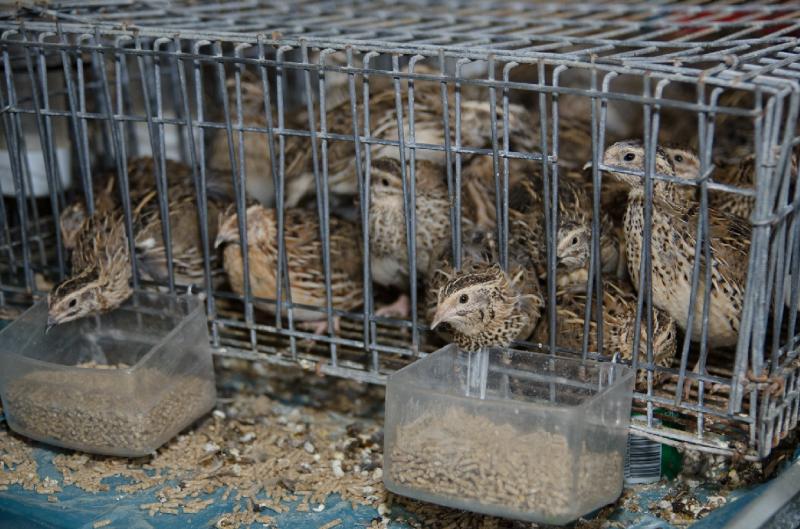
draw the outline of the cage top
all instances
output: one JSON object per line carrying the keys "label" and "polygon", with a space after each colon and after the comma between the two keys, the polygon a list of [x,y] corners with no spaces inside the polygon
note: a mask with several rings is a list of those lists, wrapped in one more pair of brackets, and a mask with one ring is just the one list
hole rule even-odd
{"label": "cage top", "polygon": [[526,63],[542,60],[552,63],[594,65],[623,72],[654,72],[687,81],[703,78],[712,82],[748,87],[755,84],[778,90],[792,87],[800,76],[800,3],[783,1],[741,3],[731,0],[704,2],[699,0],[638,2],[625,0],[608,3],[580,3],[459,0],[309,0],[294,2],[255,0],[204,2],[197,0],[72,0],[35,3],[0,15],[0,29],[18,29],[20,21],[31,31],[59,31],[70,33],[128,34],[145,38],[175,38],[229,42],[298,45],[305,43],[312,47],[409,54]]}

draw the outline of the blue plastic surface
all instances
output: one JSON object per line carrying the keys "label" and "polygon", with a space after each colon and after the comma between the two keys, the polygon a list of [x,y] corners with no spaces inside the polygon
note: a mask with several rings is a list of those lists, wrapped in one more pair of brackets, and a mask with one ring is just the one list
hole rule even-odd
{"label": "blue plastic surface", "polygon": [[[62,491],[56,495],[58,502],[48,502],[47,495],[25,490],[16,485],[0,493],[0,529],[93,529],[93,524],[101,520],[112,520],[106,529],[161,529],[212,528],[220,516],[232,511],[237,502],[231,497],[222,502],[222,489],[203,498],[215,498],[216,502],[200,513],[183,515],[157,514],[151,516],[139,505],[158,501],[155,494],[161,487],[132,494],[115,493],[116,486],[126,482],[121,478],[111,478],[106,481],[110,486],[109,492],[89,493],[70,485],[62,486]],[[337,518],[343,522],[336,528],[366,527],[379,515],[376,509],[369,507],[352,508],[351,504],[342,500],[337,496],[330,496],[321,512],[298,512],[293,509],[283,513],[266,512],[280,529],[300,529],[317,528]],[[669,484],[650,487],[638,496],[638,513],[617,509],[610,517],[631,529],[675,529],[672,525],[654,516],[648,509],[649,504],[657,503],[670,492]],[[738,491],[732,494],[725,505],[692,525],[692,529],[714,529],[720,527],[755,499],[766,483],[748,490]],[[35,443],[34,450],[41,478],[50,477],[61,482],[61,476],[52,463],[52,458],[60,452],[56,449]],[[388,526],[392,529],[405,529],[410,526],[393,521]],[[701,487],[696,493],[700,498],[715,491]],[[402,510],[396,506],[392,507],[392,517]],[[0,427],[5,427],[3,416],[0,412]],[[257,523],[252,528],[265,527]],[[1,329],[5,322],[0,321]],[[794,457],[800,456],[799,450]]]}
{"label": "blue plastic surface", "polygon": [[[116,486],[125,482],[120,478],[112,478],[106,481],[111,486],[108,492],[88,493],[70,485],[63,487],[63,491],[57,494],[58,502],[50,503],[46,496],[14,486],[0,493],[0,529],[91,529],[93,524],[100,520],[111,520],[110,528],[151,529],[176,529],[190,527],[210,528],[222,514],[231,512],[237,502],[231,498],[221,502],[222,489],[211,495],[217,501],[201,513],[184,515],[156,514],[152,517],[139,505],[156,501],[155,489],[134,494],[119,494],[114,491]],[[282,514],[266,511],[281,529],[297,529],[316,528],[338,518],[343,528],[368,526],[378,514],[374,508],[366,507],[352,508],[351,504],[332,495],[321,512],[298,512],[292,509]],[[641,493],[638,502],[641,511],[634,513],[618,509],[611,517],[633,529],[673,529],[673,526],[648,512],[647,506],[660,500],[669,492],[669,484],[664,484]],[[764,484],[747,491],[741,491],[732,495],[727,504],[693,525],[692,529],[710,529],[720,527],[758,496]],[[60,475],[52,464],[52,457],[60,452],[37,444],[34,449],[41,476],[60,480]],[[389,526],[393,529],[411,527],[393,521]],[[704,497],[702,487],[697,496]],[[264,526],[253,523],[252,528]]]}

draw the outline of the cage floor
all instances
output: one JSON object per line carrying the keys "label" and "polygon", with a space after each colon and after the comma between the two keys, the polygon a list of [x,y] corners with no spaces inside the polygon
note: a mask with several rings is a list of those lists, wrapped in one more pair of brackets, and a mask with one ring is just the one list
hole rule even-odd
{"label": "cage floor", "polygon": [[[383,489],[380,474],[383,388],[326,377],[300,376],[297,371],[268,368],[268,376],[262,365],[222,359],[218,377],[220,398],[217,413],[199,423],[152,458],[133,460],[85,456],[32,443],[9,433],[0,413],[0,459],[6,467],[0,477],[0,527],[66,528],[141,527],[298,528],[389,527],[395,529],[424,527],[513,528],[530,526],[394,497]],[[576,528],[622,527],[675,529],[686,527],[701,529],[720,526],[757,496],[761,486],[743,476],[744,487],[719,486],[726,479],[702,483],[682,479],[626,489],[619,501],[572,525]],[[315,490],[301,490],[311,478],[281,477],[283,471],[255,476],[256,488],[240,486],[253,462],[241,460],[233,447],[249,442],[241,427],[255,424],[239,404],[243,399],[258,402],[265,417],[258,436],[268,435],[282,457],[268,464],[276,467],[293,462],[298,454],[308,460],[313,452],[322,456],[320,464],[329,469]],[[370,438],[355,451],[363,455],[365,445],[373,464],[355,477],[348,442]],[[337,477],[325,460],[343,449],[346,474]],[[188,456],[180,463],[183,450],[189,455],[192,446],[209,452],[199,465]],[[277,501],[267,493],[276,487],[291,488],[292,499]],[[179,470],[165,476],[163,460],[172,457]],[[207,478],[209,483],[197,489],[197,480]],[[797,456],[786,451],[784,460]]]}

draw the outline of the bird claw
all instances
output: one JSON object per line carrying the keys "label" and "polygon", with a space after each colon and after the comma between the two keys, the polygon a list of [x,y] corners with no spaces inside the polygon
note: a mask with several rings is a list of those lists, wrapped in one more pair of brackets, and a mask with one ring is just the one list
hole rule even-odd
{"label": "bird claw", "polygon": [[379,317],[389,318],[394,317],[402,319],[408,319],[410,312],[410,298],[405,294],[400,295],[396,301],[389,305],[382,307],[375,311],[375,315]]}

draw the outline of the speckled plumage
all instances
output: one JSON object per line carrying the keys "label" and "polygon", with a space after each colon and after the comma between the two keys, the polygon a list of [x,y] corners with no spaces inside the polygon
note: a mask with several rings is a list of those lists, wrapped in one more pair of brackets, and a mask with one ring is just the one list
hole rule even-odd
{"label": "speckled plumage", "polygon": [[[67,212],[70,219],[60,218],[62,229],[66,228],[73,243],[71,257],[72,275],[53,289],[48,297],[50,321],[54,324],[63,323],[88,315],[116,308],[130,296],[131,265],[129,248],[123,214],[110,192],[114,185],[108,185],[96,198],[96,212],[88,218],[82,203],[73,204]],[[151,183],[152,159],[138,158],[129,161],[129,179],[131,190],[132,220],[137,267],[143,279],[166,283],[168,270],[157,191],[145,191]],[[199,221],[193,189],[187,180],[190,170],[178,162],[168,162],[167,192],[175,279],[178,284],[189,284],[203,279],[203,258],[200,240]],[[209,235],[214,238],[219,209],[218,202],[210,199],[208,210]],[[112,182],[117,178],[111,174],[108,181]],[[77,220],[77,230],[70,224]]]}
{"label": "speckled plumage", "polygon": [[510,240],[508,273],[498,267],[498,247],[493,233],[478,229],[471,229],[464,232],[462,270],[456,271],[450,263],[451,247],[447,244],[443,245],[434,264],[436,271],[430,273],[427,287],[426,314],[428,320],[434,328],[447,323],[445,335],[465,350],[472,351],[491,346],[505,347],[515,340],[524,340],[531,334],[539,319],[543,302],[537,277],[531,268],[532,262],[526,248]]}
{"label": "speckled plumage", "polygon": [[[315,193],[315,183],[311,139],[301,136],[287,136],[285,140],[285,204],[293,208]],[[414,85],[414,141],[419,144],[445,145],[444,110],[440,83],[416,81]],[[248,192],[265,205],[274,205],[274,191],[270,158],[266,136],[247,132],[244,136],[244,153]],[[381,77],[370,80],[369,117],[371,137],[397,142],[399,133],[394,86]],[[351,141],[329,141],[327,147],[327,164],[330,193],[341,196],[351,196],[357,193],[355,143]],[[491,145],[491,115],[489,102],[464,99],[461,103],[462,147],[483,148]],[[353,137],[354,131],[350,98],[340,96],[335,92],[327,95],[325,125],[327,133]],[[523,106],[510,105],[508,119],[512,149],[524,151],[533,150],[536,139],[531,133],[532,118]],[[261,81],[257,79],[244,79],[241,86],[248,95],[243,106],[243,123],[248,126],[266,126],[266,121],[261,94]],[[222,172],[231,172],[230,153],[226,131],[219,131],[212,139],[210,150],[210,167]],[[400,158],[399,148],[395,145],[371,145],[371,159]],[[401,83],[404,137],[411,137],[407,80]],[[446,154],[441,150],[417,149],[416,159],[444,164]],[[455,141],[455,94],[452,89],[447,96],[451,141]],[[292,119],[291,128],[309,130],[307,116],[302,113]],[[495,113],[499,134],[503,134],[504,110],[499,104]],[[359,133],[363,131],[364,103],[359,101],[357,108]],[[238,138],[235,133],[234,159],[238,159]],[[237,121],[235,109],[231,106],[232,120]],[[316,115],[315,126],[320,128],[320,116]],[[424,72],[425,68],[418,65],[416,72]]]}
{"label": "speckled plumage", "polygon": [[[686,204],[676,196],[674,183],[654,180],[652,218],[652,289],[654,305],[672,316],[681,328],[686,329],[698,220],[700,209],[698,204]],[[734,345],[737,341],[746,280],[750,235],[750,227],[739,218],[710,209],[709,214],[712,279],[708,328],[708,344],[713,347]],[[644,196],[643,179],[635,175],[611,172],[630,187],[624,222],[628,268],[634,285],[638,285],[644,223]],[[643,171],[643,150],[640,142],[620,142],[608,148],[604,156],[605,165]],[[699,290],[695,305],[695,317],[691,332],[692,340],[700,340],[705,269],[706,263],[704,258],[700,265]],[[655,159],[657,173],[674,175],[674,169],[666,153],[660,148]]]}
{"label": "speckled plumage", "polygon": [[[711,176],[714,182],[749,190],[755,190],[756,176],[755,155],[751,154],[739,160],[731,162],[720,159],[715,161],[715,169]],[[709,190],[709,206],[719,211],[747,219],[752,216],[755,206],[755,197],[746,195],[718,190]],[[664,148],[675,168],[676,176],[689,180],[699,179],[700,162],[697,156],[691,149],[680,146],[673,146]],[[694,188],[686,186],[685,195],[688,200],[697,200]],[[797,158],[792,155],[790,172],[793,176],[797,174]],[[788,196],[793,197],[793,186],[790,186]]]}
{"label": "speckled plumage", "polygon": [[[286,209],[284,220],[284,234],[292,303],[324,308],[326,302],[323,251],[318,220],[314,212],[298,209]],[[333,308],[350,311],[363,303],[361,235],[356,225],[331,216],[329,224],[330,242],[330,265]],[[250,286],[253,297],[273,300],[277,299],[278,244],[277,215],[275,210],[255,204],[248,207],[246,215]],[[217,247],[223,246],[223,264],[233,291],[244,296],[244,275],[237,212],[231,208],[222,218],[216,242]],[[318,321],[325,318],[325,313],[308,309],[295,308],[292,313],[295,319],[306,321]],[[255,306],[262,310],[275,313],[274,303],[256,302]]]}
{"label": "speckled plumage", "polygon": [[[409,267],[403,190],[400,162],[393,158],[379,158],[372,161],[370,209],[369,213],[370,227],[370,253],[372,277],[375,282],[383,286],[406,287],[408,283]],[[443,173],[445,169],[437,163],[419,159],[415,165],[416,233],[416,259],[417,277],[422,279],[428,271],[433,253],[450,235],[450,203]],[[406,176],[410,181],[410,170],[408,165]]]}
{"label": "speckled plumage", "polygon": [[[603,354],[609,356],[618,353],[623,360],[632,361],[637,297],[631,286],[625,282],[615,281],[605,281],[603,296]],[[563,289],[557,293],[557,346],[580,352],[583,346],[586,294]],[[653,336],[652,345],[654,366],[670,367],[677,350],[677,329],[674,319],[661,309],[653,308]],[[592,314],[589,327],[588,351],[598,353],[596,308],[593,301]],[[642,314],[639,350],[639,359],[640,365],[647,362],[647,341],[646,314]],[[548,343],[549,323],[544,317],[536,329],[532,339],[544,344]],[[646,382],[646,370],[640,370],[637,374],[637,386],[641,388]],[[657,383],[664,378],[656,374],[653,381]]]}

